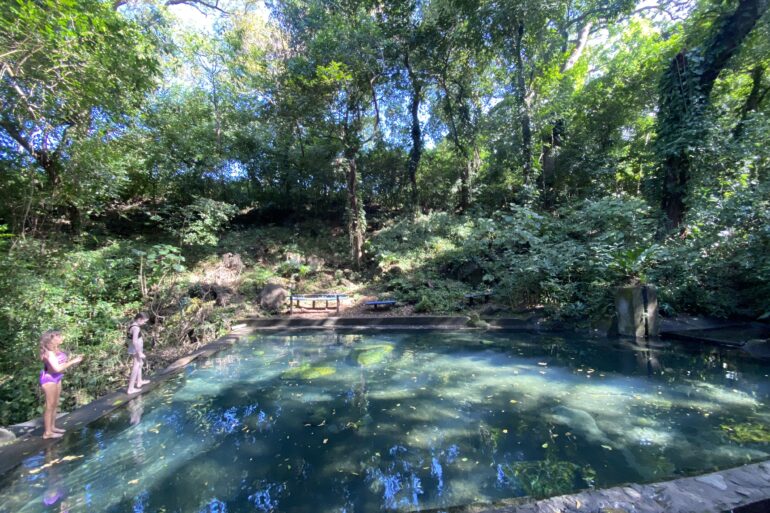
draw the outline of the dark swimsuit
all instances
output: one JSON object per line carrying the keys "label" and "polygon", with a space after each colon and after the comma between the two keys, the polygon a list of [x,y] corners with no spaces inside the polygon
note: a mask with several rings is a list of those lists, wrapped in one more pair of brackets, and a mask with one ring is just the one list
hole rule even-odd
{"label": "dark swimsuit", "polygon": [[[40,377],[40,382],[41,386],[48,383],[58,383],[62,380],[63,374],[51,371],[48,367],[48,362],[44,360],[44,368],[41,372]],[[66,363],[68,359],[67,353],[61,351],[56,354],[59,366]]]}
{"label": "dark swimsuit", "polygon": [[143,339],[141,327],[137,324],[131,324],[128,329],[127,336],[128,354],[132,356],[136,356],[136,349],[133,343],[133,335],[132,331],[135,327],[139,329],[138,339],[137,342],[140,349],[140,354],[143,350]]}

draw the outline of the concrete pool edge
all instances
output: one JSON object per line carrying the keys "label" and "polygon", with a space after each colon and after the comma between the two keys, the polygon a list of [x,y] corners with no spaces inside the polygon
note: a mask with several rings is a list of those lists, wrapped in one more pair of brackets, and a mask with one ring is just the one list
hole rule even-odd
{"label": "concrete pool edge", "polygon": [[[511,500],[509,504],[461,507],[445,510],[453,513],[643,513],[722,513],[758,504],[765,506],[770,499],[770,460],[701,475],[642,485],[633,483],[610,488],[592,490],[535,501]],[[753,511],[767,511],[767,509],[758,509]]]}
{"label": "concrete pool edge", "polygon": [[403,316],[383,317],[373,316],[351,317],[325,317],[319,318],[297,317],[253,317],[242,320],[251,328],[257,330],[277,330],[354,329],[370,330],[377,329],[402,329],[417,330],[421,329],[442,330],[473,330],[477,331],[486,329],[501,330],[546,331],[558,331],[543,326],[534,319],[500,318],[487,318],[481,319],[489,325],[483,328],[469,325],[470,317],[464,316],[429,316]]}
{"label": "concrete pool edge", "polygon": [[[494,504],[462,506],[440,510],[455,513],[576,513],[585,512],[608,513],[677,513],[724,512],[770,500],[770,460],[701,475],[642,485],[633,483],[610,488],[591,490],[537,501],[527,498],[519,498]],[[257,332],[296,331],[319,329],[366,330],[440,330],[444,329],[478,331],[483,329],[468,327],[468,317],[414,316],[410,317],[309,318],[246,318],[228,334],[178,359],[152,376],[152,383],[144,388],[142,394],[150,391],[185,368],[199,358],[207,358]],[[106,395],[61,417],[60,425],[70,430],[78,429],[105,416],[141,394],[129,396],[124,391],[116,391]],[[0,477],[17,467],[28,457],[57,442],[42,439],[39,428],[30,431],[12,442],[0,447]],[[491,326],[493,330],[553,332],[528,320],[510,319],[497,319],[498,323]]]}

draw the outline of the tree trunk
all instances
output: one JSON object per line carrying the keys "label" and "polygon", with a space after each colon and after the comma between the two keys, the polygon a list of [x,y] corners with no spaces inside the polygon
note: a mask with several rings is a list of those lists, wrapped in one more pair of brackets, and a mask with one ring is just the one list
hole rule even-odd
{"label": "tree trunk", "polygon": [[474,146],[468,154],[461,172],[460,181],[461,182],[459,212],[465,212],[469,207],[471,202],[470,197],[471,186],[473,181],[473,177],[477,175],[481,165],[481,160],[478,147]]}
{"label": "tree trunk", "polygon": [[526,75],[523,62],[524,60],[524,48],[522,42],[524,34],[524,24],[519,23],[515,46],[516,74],[516,82],[515,86],[517,103],[519,108],[519,121],[521,129],[522,139],[522,156],[523,172],[525,185],[529,185],[532,178],[532,145],[531,122],[527,97],[526,84]]}
{"label": "tree trunk", "polygon": [[570,56],[569,57],[562,67],[562,73],[566,72],[573,68],[583,54],[586,47],[591,30],[593,26],[593,22],[587,22],[581,29],[578,37],[578,41]]}
{"label": "tree trunk", "polygon": [[564,121],[560,119],[554,122],[544,137],[542,143],[542,170],[539,179],[541,191],[541,200],[542,204],[545,209],[551,209],[555,203],[555,194],[554,189],[556,181],[555,179],[556,167],[556,152],[561,145],[561,140],[564,129]]}
{"label": "tree trunk", "polygon": [[347,172],[348,219],[348,225],[350,237],[351,249],[351,258],[356,269],[360,268],[363,252],[363,248],[365,228],[365,218],[358,190],[357,161],[356,161],[357,149],[349,147],[345,149],[344,154],[346,160]]}
{"label": "tree trunk", "polygon": [[419,120],[419,110],[422,98],[422,85],[414,74],[409,62],[408,52],[405,56],[405,65],[409,75],[412,86],[412,95],[410,107],[411,117],[411,131],[412,147],[410,151],[407,167],[408,176],[411,188],[411,207],[413,214],[419,213],[419,201],[416,174],[421,159],[422,149],[422,141],[421,128]]}
{"label": "tree trunk", "polygon": [[719,74],[738,49],[758,20],[768,8],[768,0],[741,0],[733,14],[724,15],[714,25],[715,29],[709,41],[703,46],[704,50],[682,51],[673,60],[668,70],[662,78],[660,88],[660,113],[658,123],[658,152],[662,161],[662,183],[661,206],[665,216],[665,232],[677,229],[682,223],[686,210],[686,202],[691,174],[690,152],[703,136],[702,115],[708,103],[710,93]]}
{"label": "tree trunk", "polygon": [[757,65],[752,71],[752,87],[750,92],[739,112],[739,120],[733,131],[733,138],[738,139],[743,135],[743,131],[745,127],[745,123],[750,114],[756,111],[767,93],[769,88],[762,89],[762,82],[765,70],[763,66]]}

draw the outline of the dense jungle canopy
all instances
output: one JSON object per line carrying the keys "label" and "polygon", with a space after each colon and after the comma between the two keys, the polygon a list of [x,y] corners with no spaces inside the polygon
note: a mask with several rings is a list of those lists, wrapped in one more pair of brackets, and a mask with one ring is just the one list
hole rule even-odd
{"label": "dense jungle canopy", "polygon": [[[4,295],[0,309],[1,385],[35,360],[35,337],[49,326],[65,327],[74,341],[103,352],[98,374],[116,363],[118,341],[130,312],[149,308],[172,329],[176,342],[192,339],[191,326],[211,317],[191,310],[187,284],[201,280],[187,273],[210,254],[238,251],[248,268],[239,294],[252,298],[270,276],[309,277],[318,269],[282,256],[284,250],[324,253],[327,269],[340,284],[342,277],[369,283],[424,312],[452,311],[463,292],[489,288],[506,308],[544,306],[555,318],[585,320],[611,316],[613,287],[633,281],[657,284],[663,313],[691,312],[756,319],[770,316],[770,75],[770,18],[767,0],[270,0],[6,0],[0,4],[0,280]],[[0,421],[29,413],[28,397]],[[83,390],[95,387],[92,367],[83,369]]]}

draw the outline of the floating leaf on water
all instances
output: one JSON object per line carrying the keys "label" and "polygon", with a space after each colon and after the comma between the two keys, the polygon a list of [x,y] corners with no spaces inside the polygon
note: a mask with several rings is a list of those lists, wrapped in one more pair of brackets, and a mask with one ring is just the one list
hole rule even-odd
{"label": "floating leaf on water", "polygon": [[547,443],[544,443],[540,446],[545,449],[548,448],[548,443],[546,442]]}
{"label": "floating leaf on water", "polygon": [[131,485],[138,484],[139,480],[137,479],[135,479],[127,482],[129,483],[127,484]]}
{"label": "floating leaf on water", "polygon": [[612,447],[604,444],[602,444],[601,447],[607,450],[613,450]]}
{"label": "floating leaf on water", "polygon": [[510,402],[512,404],[517,404],[518,402],[517,400],[513,399],[511,399]]}

